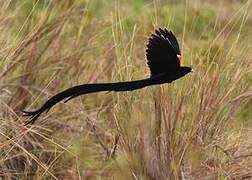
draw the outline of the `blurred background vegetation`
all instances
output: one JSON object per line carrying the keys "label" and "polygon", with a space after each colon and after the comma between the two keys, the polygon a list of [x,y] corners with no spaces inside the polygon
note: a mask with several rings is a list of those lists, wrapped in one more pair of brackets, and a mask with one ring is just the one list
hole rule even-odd
{"label": "blurred background vegetation", "polygon": [[[23,0],[0,0],[0,136],[0,177],[4,179],[208,179],[248,179],[252,177],[252,133],[251,129],[252,111],[252,78],[251,74],[252,54],[252,29],[251,0],[198,0],[192,1],[184,0]],[[140,79],[150,76],[145,57],[146,44],[151,33],[158,27],[166,27],[174,32],[179,40],[185,65],[192,66],[195,72],[171,84],[149,87],[138,91],[117,93],[113,92],[92,94],[77,98],[65,104],[60,103],[39,119],[34,125],[27,127],[23,125],[27,119],[21,116],[19,109],[37,109],[51,96],[69,87],[83,83],[110,82]]]}

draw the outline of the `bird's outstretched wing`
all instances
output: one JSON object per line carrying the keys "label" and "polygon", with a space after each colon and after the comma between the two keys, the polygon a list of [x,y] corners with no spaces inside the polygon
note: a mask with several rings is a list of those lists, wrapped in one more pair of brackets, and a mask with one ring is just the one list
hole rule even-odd
{"label": "bird's outstretched wing", "polygon": [[169,32],[166,28],[164,29],[158,28],[160,29],[156,30],[154,34],[152,34],[147,45],[146,54],[147,59],[147,63],[149,66],[151,72],[151,76],[156,75],[162,73],[169,73],[173,74],[179,71],[180,66],[180,62],[177,55],[181,55],[179,46],[178,42],[176,38],[170,30]]}

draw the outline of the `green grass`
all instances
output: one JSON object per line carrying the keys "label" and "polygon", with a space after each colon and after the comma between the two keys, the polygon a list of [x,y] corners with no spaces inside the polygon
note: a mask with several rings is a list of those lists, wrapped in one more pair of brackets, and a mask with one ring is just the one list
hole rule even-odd
{"label": "green grass", "polygon": [[[239,179],[252,177],[251,141],[252,111],[251,107],[252,31],[251,1],[200,1],[162,1],[90,0],[54,1],[42,0],[38,1],[28,0],[20,1],[0,0],[0,85],[1,89],[0,100],[0,177],[6,179],[157,179],[204,179]],[[60,103],[39,119],[34,125],[27,127],[23,126],[26,119],[20,115],[19,109],[37,109],[51,96],[71,86],[83,83],[125,81],[145,78],[149,76],[149,70],[145,58],[145,49],[149,35],[157,27],[167,27],[175,33],[179,40],[185,65],[192,66],[195,72],[171,84],[149,87],[137,91],[117,93],[113,92],[92,94],[77,98],[65,104]]]}

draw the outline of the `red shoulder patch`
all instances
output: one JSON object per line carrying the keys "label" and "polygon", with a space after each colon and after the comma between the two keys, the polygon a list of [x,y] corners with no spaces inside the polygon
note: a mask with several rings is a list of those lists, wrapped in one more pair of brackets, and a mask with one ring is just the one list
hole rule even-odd
{"label": "red shoulder patch", "polygon": [[181,55],[177,55],[178,60],[180,64],[181,66],[182,64],[182,56]]}

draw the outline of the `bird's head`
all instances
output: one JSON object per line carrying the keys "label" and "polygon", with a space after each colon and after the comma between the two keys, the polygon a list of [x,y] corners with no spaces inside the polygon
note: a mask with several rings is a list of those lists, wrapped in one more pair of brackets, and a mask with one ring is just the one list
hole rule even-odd
{"label": "bird's head", "polygon": [[193,69],[190,67],[182,66],[184,67],[180,67],[180,71],[181,77],[191,72],[193,72]]}
{"label": "bird's head", "polygon": [[181,54],[177,54],[177,58],[181,67],[180,66],[180,71],[181,77],[191,72],[193,72],[193,69],[190,67],[182,66],[182,59],[183,61]]}

